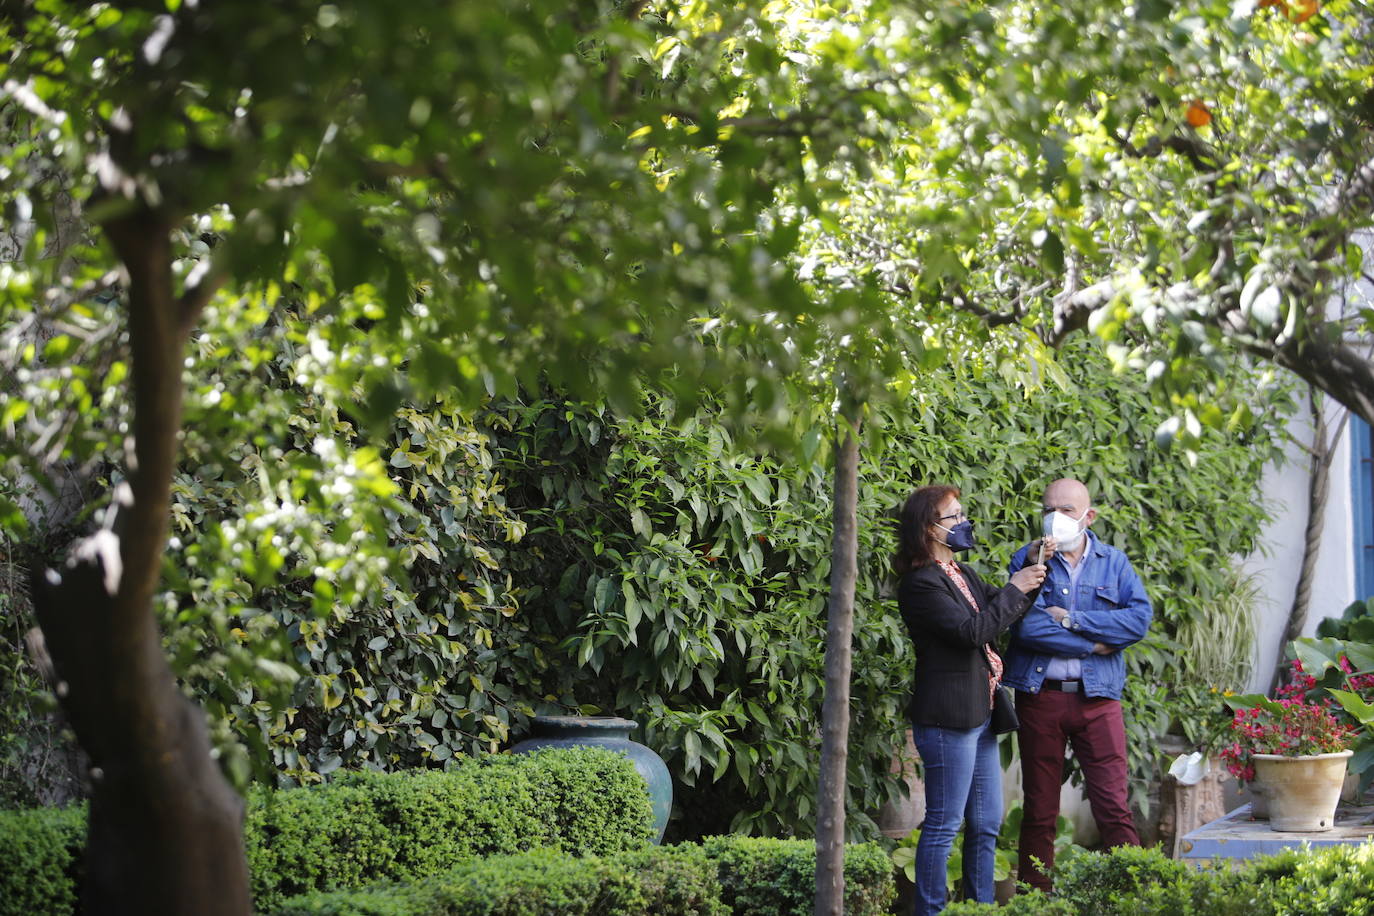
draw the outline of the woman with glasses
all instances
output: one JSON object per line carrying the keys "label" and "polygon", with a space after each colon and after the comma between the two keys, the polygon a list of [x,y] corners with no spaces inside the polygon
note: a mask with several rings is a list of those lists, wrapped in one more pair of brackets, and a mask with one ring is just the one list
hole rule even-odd
{"label": "woman with glasses", "polygon": [[899,550],[893,564],[900,578],[899,607],[915,648],[914,694],[909,709],[916,745],[924,766],[926,815],[916,853],[916,916],[939,913],[946,904],[946,869],[952,843],[962,824],[965,837],[962,856],[964,899],[993,903],[995,846],[1002,817],[1001,771],[996,736],[990,725],[990,713],[1003,666],[992,641],[1024,614],[1047,571],[1043,563],[1023,567],[1001,589],[985,584],[972,568],[955,560],[956,553],[974,546],[973,527],[963,510],[958,487],[932,484],[913,491],[899,514]]}

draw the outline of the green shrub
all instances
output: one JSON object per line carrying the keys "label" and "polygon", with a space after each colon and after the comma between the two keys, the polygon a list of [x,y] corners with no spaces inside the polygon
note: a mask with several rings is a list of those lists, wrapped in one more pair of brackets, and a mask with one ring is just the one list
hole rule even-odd
{"label": "green shrub", "polygon": [[[256,907],[269,910],[288,896],[316,890],[357,887],[378,879],[406,880],[441,872],[471,858],[544,848],[576,855],[604,855],[644,847],[653,837],[653,813],[643,780],[626,757],[598,747],[517,756],[503,755],[467,760],[450,770],[389,774],[367,772],[350,774],[326,786],[278,791],[256,790],[249,794],[244,839]],[[41,809],[0,816],[0,916],[71,912],[76,904],[76,877],[85,835],[85,808]]]}
{"label": "green shrub", "polygon": [[409,884],[394,884],[351,891],[312,894],[288,900],[275,912],[280,916],[571,916],[639,916],[651,913],[657,916],[724,916],[729,912],[720,901],[720,888],[713,866],[699,846],[684,846],[640,849],[607,857],[576,858],[550,850],[490,858],[463,864],[442,875]]}
{"label": "green shrub", "polygon": [[57,914],[74,912],[81,873],[86,823],[86,809],[83,804],[66,808],[19,811],[0,811],[0,916],[32,916],[36,914]]}
{"label": "green shrub", "polygon": [[1291,850],[1255,861],[1250,867],[1251,880],[1265,887],[1265,894],[1277,916],[1367,916],[1374,913],[1374,841],[1367,841],[1359,846],[1338,846],[1309,851]]}
{"label": "green shrub", "polygon": [[642,778],[624,756],[597,747],[515,756],[503,755],[478,758],[448,772],[426,771],[404,776],[366,772],[351,774],[325,787],[251,793],[246,838],[255,901],[260,908],[271,907],[284,897],[307,891],[357,887],[379,879],[410,879],[445,870],[469,858],[545,848],[584,856],[611,853],[647,844],[653,837],[652,811]]}
{"label": "green shrub", "polygon": [[1072,850],[1057,863],[1054,874],[1054,897],[1066,901],[1082,916],[1160,916],[1175,913],[1204,913],[1213,916],[1252,916],[1267,912],[1261,895],[1251,878],[1222,864],[1219,868],[1200,869],[1194,864],[1168,858],[1157,848],[1120,847],[1104,855]]}
{"label": "green shrub", "polygon": [[[277,916],[565,916],[634,914],[724,916],[806,916],[814,910],[814,844],[809,841],[723,836],[710,838],[702,844],[634,850],[610,856],[579,859],[550,850],[466,862],[437,877],[347,891],[308,894],[283,902]],[[890,862],[876,843],[847,846],[845,911],[848,916],[879,916],[886,913],[894,895]]]}
{"label": "green shrub", "polygon": [[[722,899],[735,916],[804,916],[814,910],[815,847],[812,841],[736,836],[716,836],[702,841],[706,855],[715,860],[722,887]],[[845,913],[849,916],[866,916],[886,913],[895,892],[890,858],[876,843],[847,845],[845,852]]]}
{"label": "green shrub", "polygon": [[991,903],[961,902],[950,904],[943,912],[944,916],[1078,916],[1078,911],[1067,901],[1046,896],[1043,892],[1037,890],[1027,893],[1022,893],[1015,896],[1004,906]]}
{"label": "green shrub", "polygon": [[1339,846],[1313,850],[1293,850],[1245,862],[1201,869],[1190,863],[1166,859],[1157,849],[1120,848],[1107,853],[1070,852],[1055,867],[1055,891],[1051,897],[1038,892],[1016,896],[1004,909],[991,904],[957,903],[944,910],[950,916],[1178,916],[1374,916],[1374,841],[1357,846]]}

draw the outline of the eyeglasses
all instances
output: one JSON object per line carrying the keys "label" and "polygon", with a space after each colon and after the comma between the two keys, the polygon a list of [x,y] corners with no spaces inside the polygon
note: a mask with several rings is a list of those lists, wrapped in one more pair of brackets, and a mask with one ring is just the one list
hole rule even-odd
{"label": "eyeglasses", "polygon": [[958,521],[964,521],[968,519],[967,515],[962,511],[957,514],[942,516],[937,519],[940,521],[954,519]]}

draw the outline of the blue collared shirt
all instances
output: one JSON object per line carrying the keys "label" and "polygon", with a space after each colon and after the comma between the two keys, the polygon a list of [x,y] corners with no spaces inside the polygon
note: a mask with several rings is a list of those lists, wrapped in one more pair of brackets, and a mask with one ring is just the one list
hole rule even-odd
{"label": "blue collared shirt", "polygon": [[[1144,588],[1124,552],[1104,544],[1090,531],[1076,584],[1068,564],[1058,555],[1050,561],[1047,577],[1038,598],[1021,620],[1011,628],[1003,682],[1010,688],[1039,693],[1051,661],[1056,658],[1080,659],[1084,692],[1087,696],[1121,699],[1126,670],[1121,650],[1143,638],[1152,620],[1152,609]],[[1044,609],[1057,605],[1071,609],[1070,628],[1063,627]],[[1009,569],[1013,574],[1025,564],[1027,551],[1024,547],[1013,556]],[[1093,645],[1100,642],[1115,650],[1107,655],[1092,654]]]}
{"label": "blue collared shirt", "polygon": [[[1054,656],[1046,668],[1045,677],[1061,680],[1080,680],[1082,671],[1081,660],[1077,657]],[[1069,612],[1071,619],[1077,605],[1077,584],[1084,570],[1091,564],[1091,551],[1085,549],[1076,564],[1068,564],[1067,558],[1063,561],[1069,570],[1069,589],[1068,600],[1058,603]]]}

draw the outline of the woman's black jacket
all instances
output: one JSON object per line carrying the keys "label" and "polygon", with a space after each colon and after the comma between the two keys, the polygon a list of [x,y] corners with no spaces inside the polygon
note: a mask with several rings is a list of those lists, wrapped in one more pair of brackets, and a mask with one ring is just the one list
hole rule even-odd
{"label": "woman's black jacket", "polygon": [[990,588],[967,564],[957,564],[982,611],[976,613],[957,586],[935,562],[908,571],[899,582],[899,608],[915,648],[916,658],[913,695],[908,712],[913,723],[960,729],[977,727],[989,718],[988,664],[981,648],[1016,621],[1030,605],[1033,599],[1009,584],[1001,589]]}

